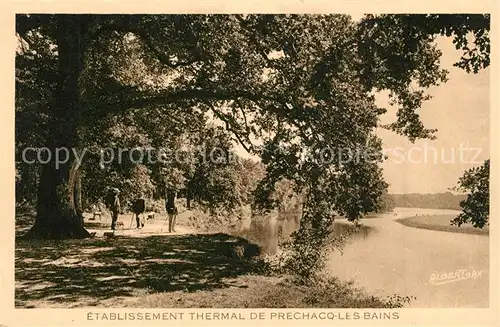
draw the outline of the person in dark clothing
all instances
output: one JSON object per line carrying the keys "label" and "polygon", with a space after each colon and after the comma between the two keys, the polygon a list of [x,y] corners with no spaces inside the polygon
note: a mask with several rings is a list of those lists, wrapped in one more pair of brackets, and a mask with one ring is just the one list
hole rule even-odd
{"label": "person in dark clothing", "polygon": [[174,232],[175,232],[175,227],[176,219],[178,212],[176,205],[175,207],[176,190],[170,185],[168,185],[166,191],[166,210],[168,215],[169,225],[169,233]]}
{"label": "person in dark clothing", "polygon": [[133,211],[136,216],[136,219],[137,229],[144,227],[145,223],[143,215],[144,215],[145,207],[145,199],[141,198],[135,200],[133,207]]}

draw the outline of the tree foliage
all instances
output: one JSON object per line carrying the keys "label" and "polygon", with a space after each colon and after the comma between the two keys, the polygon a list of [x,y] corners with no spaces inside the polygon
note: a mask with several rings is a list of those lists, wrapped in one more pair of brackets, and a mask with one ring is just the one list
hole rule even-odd
{"label": "tree foliage", "polygon": [[482,228],[489,224],[489,187],[490,165],[490,161],[488,158],[481,166],[472,168],[466,171],[463,176],[459,179],[458,184],[455,190],[463,193],[467,193],[467,197],[463,200],[459,202],[463,212],[450,222],[458,226],[469,223],[478,228]]}
{"label": "tree foliage", "polygon": [[451,192],[445,192],[443,193],[437,193],[423,194],[419,193],[401,194],[392,194],[390,195],[396,207],[423,208],[436,209],[440,209],[461,210],[460,203],[465,197],[463,194],[454,194]]}
{"label": "tree foliage", "polygon": [[[228,150],[230,141],[237,142],[251,153],[260,156],[265,167],[265,175],[255,188],[255,207],[267,209],[273,206],[271,196],[277,184],[284,180],[292,181],[295,192],[303,194],[306,200],[300,229],[296,236],[297,244],[310,244],[318,250],[324,246],[335,212],[354,220],[369,212],[379,210],[381,197],[387,187],[378,164],[383,160],[381,140],[374,134],[381,116],[387,109],[376,106],[374,91],[388,90],[398,111],[397,121],[386,127],[413,140],[433,137],[434,130],[423,126],[418,113],[420,106],[429,96],[425,89],[446,81],[447,72],[439,67],[440,53],[434,41],[436,35],[449,33],[464,52],[460,67],[474,71],[489,64],[489,15],[368,15],[359,23],[344,15],[35,15],[16,16],[17,34],[23,47],[16,57],[16,113],[20,120],[16,133],[18,149],[33,142],[51,146],[88,147],[139,145],[161,146],[163,140],[175,149],[187,144],[195,148],[203,142],[222,142],[222,147]],[[250,196],[248,191],[231,193],[246,183],[239,174],[241,163],[210,166],[193,156],[189,164],[165,167],[160,165],[134,170],[141,177],[151,170],[151,184],[158,186],[164,168],[184,171],[187,187],[200,199],[209,203],[236,202]],[[79,176],[70,162],[63,171],[55,171],[44,164],[40,186],[54,205],[39,204],[38,225],[47,227],[57,217],[64,216],[61,222],[76,221],[75,215],[62,214],[63,202],[74,203],[75,176]],[[212,117],[224,126],[217,137],[204,137],[211,132],[207,117]],[[40,136],[36,141],[23,137],[29,122],[35,122]],[[468,50],[467,31],[474,31],[476,49]],[[62,187],[70,190],[64,201],[59,201],[56,189]],[[110,167],[116,171],[132,169],[126,164]],[[198,135],[198,141],[185,143],[187,135]]]}
{"label": "tree foliage", "polygon": [[446,82],[448,71],[439,68],[441,52],[433,42],[438,35],[452,37],[457,50],[462,51],[462,56],[455,66],[476,73],[481,69],[490,66],[490,51],[489,38],[490,20],[489,15],[473,14],[474,15],[411,14],[409,15],[368,15],[361,21],[359,33],[361,39],[360,46],[360,51],[365,67],[360,68],[363,79],[368,86],[378,89],[389,90],[392,99],[392,103],[400,107],[397,114],[397,121],[386,127],[408,137],[412,141],[421,137],[434,138],[435,129],[426,129],[419,118],[418,111],[424,101],[431,98],[424,92],[426,88]]}

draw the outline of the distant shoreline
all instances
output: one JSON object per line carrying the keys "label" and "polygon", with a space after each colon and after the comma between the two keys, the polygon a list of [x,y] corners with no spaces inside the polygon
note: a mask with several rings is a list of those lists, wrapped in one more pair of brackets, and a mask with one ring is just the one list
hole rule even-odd
{"label": "distant shoreline", "polygon": [[404,226],[437,231],[456,233],[470,234],[477,235],[485,236],[489,236],[489,227],[480,228],[476,228],[471,225],[463,225],[459,227],[454,225],[451,225],[450,222],[454,217],[453,215],[423,215],[419,216],[415,216],[396,219],[396,221]]}

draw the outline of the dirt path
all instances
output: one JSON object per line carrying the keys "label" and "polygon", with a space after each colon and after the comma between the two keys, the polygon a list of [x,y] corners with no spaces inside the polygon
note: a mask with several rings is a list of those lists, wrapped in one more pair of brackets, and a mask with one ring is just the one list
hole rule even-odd
{"label": "dirt path", "polygon": [[[383,215],[379,218],[366,219],[363,223],[376,229],[369,236],[355,240],[346,247],[343,255],[337,252],[333,254],[329,264],[329,271],[342,279],[353,280],[368,291],[380,295],[391,295],[395,293],[402,295],[411,295],[418,298],[411,303],[412,307],[488,307],[489,275],[489,236],[462,234],[420,229],[404,226],[395,221],[400,218],[426,214],[433,215],[457,214],[456,211],[444,210],[396,208],[396,214]],[[442,278],[443,274],[447,274],[446,278]]]}
{"label": "dirt path", "polygon": [[[120,215],[118,221],[123,223],[123,226],[118,226],[115,232],[115,236],[140,237],[146,237],[154,235],[182,235],[198,233],[187,226],[186,223],[191,214],[191,211],[185,211],[178,214],[177,221],[175,228],[175,232],[169,233],[168,230],[168,217],[156,215],[155,219],[147,220],[144,227],[137,229],[136,226],[136,220],[132,214]],[[86,219],[87,230],[91,233],[95,233],[96,238],[104,237],[104,233],[111,232],[110,226],[111,222],[107,217],[100,220],[89,221]]]}

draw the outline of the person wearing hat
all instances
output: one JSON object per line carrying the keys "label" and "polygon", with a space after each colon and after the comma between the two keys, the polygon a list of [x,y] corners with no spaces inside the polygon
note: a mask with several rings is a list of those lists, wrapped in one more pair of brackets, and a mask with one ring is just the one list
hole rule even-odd
{"label": "person wearing hat", "polygon": [[113,197],[112,202],[111,204],[110,202],[110,207],[112,214],[112,219],[111,228],[114,232],[116,225],[116,223],[118,219],[118,215],[121,210],[120,200],[119,199],[119,195],[120,191],[116,188],[112,188],[111,191]]}

